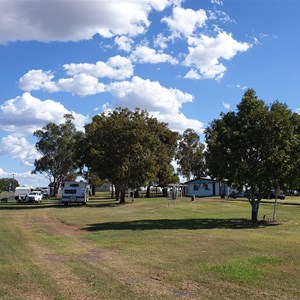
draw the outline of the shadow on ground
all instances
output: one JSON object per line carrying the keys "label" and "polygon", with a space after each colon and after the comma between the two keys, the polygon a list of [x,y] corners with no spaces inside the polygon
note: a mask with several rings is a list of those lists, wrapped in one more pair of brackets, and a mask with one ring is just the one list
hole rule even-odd
{"label": "shadow on ground", "polygon": [[157,220],[140,220],[121,222],[111,222],[91,224],[81,230],[90,231],[117,230],[167,230],[186,229],[190,230],[209,229],[245,229],[258,228],[270,226],[276,226],[280,224],[274,223],[263,222],[253,223],[249,220],[245,219],[161,219]]}

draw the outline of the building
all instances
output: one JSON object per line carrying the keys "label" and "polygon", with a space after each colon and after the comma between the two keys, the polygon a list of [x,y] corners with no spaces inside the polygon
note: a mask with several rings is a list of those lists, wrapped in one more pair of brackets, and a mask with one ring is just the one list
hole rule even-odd
{"label": "building", "polygon": [[226,183],[223,183],[219,181],[205,178],[199,178],[186,182],[185,184],[184,195],[187,196],[203,197],[228,195],[228,187]]}

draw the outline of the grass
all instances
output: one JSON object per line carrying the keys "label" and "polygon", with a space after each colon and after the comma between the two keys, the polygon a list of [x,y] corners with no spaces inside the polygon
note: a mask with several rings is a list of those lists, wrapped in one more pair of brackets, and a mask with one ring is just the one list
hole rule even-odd
{"label": "grass", "polygon": [[[300,200],[291,198],[280,202],[277,212],[278,223],[269,222],[253,224],[249,221],[251,210],[249,203],[240,200],[236,201],[210,198],[197,199],[193,203],[189,198],[173,201],[162,198],[136,199],[132,204],[118,205],[114,201],[96,196],[85,206],[71,205],[67,207],[59,206],[57,200],[48,200],[41,204],[0,203],[0,299],[54,299],[58,300],[89,299],[257,299],[298,299],[300,290]],[[273,202],[267,201],[261,203],[259,215],[271,220],[273,213]]]}

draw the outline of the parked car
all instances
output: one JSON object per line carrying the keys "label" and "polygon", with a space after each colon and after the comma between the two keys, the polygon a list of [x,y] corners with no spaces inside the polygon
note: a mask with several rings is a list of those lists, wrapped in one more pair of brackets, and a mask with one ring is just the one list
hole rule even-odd
{"label": "parked car", "polygon": [[[278,196],[278,199],[284,200],[285,198],[285,194],[282,192],[280,192]],[[268,196],[267,198],[270,199],[275,199],[276,197],[275,198],[275,193],[273,192],[271,192]]]}
{"label": "parked car", "polygon": [[33,191],[29,193],[26,197],[27,202],[33,202],[40,203],[42,201],[43,197],[43,195],[41,191]]}
{"label": "parked car", "polygon": [[238,192],[232,191],[228,196],[229,198],[233,198],[236,199],[234,198],[246,197],[245,192]]}

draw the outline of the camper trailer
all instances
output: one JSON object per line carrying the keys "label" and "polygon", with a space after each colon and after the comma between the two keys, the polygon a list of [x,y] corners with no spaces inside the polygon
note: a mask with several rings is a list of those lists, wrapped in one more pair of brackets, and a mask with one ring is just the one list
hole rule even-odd
{"label": "camper trailer", "polygon": [[88,183],[84,182],[65,182],[62,187],[62,194],[61,203],[65,205],[67,205],[70,203],[82,204],[86,204],[89,199],[89,193],[90,189]]}
{"label": "camper trailer", "polygon": [[27,186],[20,186],[15,188],[15,195],[14,197],[17,202],[27,202],[27,198],[26,200],[28,194],[32,191],[32,188]]}

